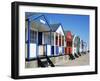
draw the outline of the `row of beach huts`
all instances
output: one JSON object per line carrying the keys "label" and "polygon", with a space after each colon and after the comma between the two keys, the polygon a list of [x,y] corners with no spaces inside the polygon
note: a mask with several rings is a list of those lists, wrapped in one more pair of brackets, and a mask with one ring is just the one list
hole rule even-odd
{"label": "row of beach huts", "polygon": [[41,14],[42,15],[38,14],[40,15],[34,14],[30,14],[32,15],[26,15],[25,24],[25,47],[26,53],[25,51],[26,55],[25,53],[26,57],[26,59],[29,60],[37,58],[41,58],[45,56],[52,57],[64,55],[68,55],[70,57],[68,58],[72,60],[74,59],[80,56],[81,56],[81,54],[86,52],[88,51],[86,42],[82,40],[79,36],[74,34],[70,31],[66,31],[63,29],[63,25],[61,23],[49,24],[49,23],[45,15]]}

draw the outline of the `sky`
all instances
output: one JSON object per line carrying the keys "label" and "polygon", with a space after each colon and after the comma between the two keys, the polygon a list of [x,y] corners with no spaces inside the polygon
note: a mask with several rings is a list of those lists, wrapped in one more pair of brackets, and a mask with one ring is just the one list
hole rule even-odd
{"label": "sky", "polygon": [[89,15],[82,15],[68,14],[58,14],[44,13],[34,13],[38,15],[40,14],[44,15],[49,23],[49,24],[53,24],[60,23],[62,24],[64,30],[66,31],[70,31],[74,34],[79,36],[83,41],[87,43],[88,46],[89,42]]}

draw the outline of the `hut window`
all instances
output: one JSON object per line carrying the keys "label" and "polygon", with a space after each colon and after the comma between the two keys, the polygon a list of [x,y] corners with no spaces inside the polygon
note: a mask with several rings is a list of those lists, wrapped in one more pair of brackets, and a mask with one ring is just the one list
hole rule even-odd
{"label": "hut window", "polygon": [[67,41],[67,46],[71,47],[72,46],[72,42],[71,41]]}
{"label": "hut window", "polygon": [[62,46],[64,46],[64,36],[62,36]]}
{"label": "hut window", "polygon": [[[37,32],[35,31],[30,30],[30,42],[32,43],[36,43],[37,37]],[[28,31],[29,30],[25,29],[25,40],[26,44],[28,40]]]}
{"label": "hut window", "polygon": [[56,39],[55,42],[56,40],[56,45],[58,45],[58,34],[56,34]]}
{"label": "hut window", "polygon": [[54,33],[51,33],[51,45],[54,45]]}
{"label": "hut window", "polygon": [[72,41],[70,41],[70,46],[72,46]]}
{"label": "hut window", "polygon": [[69,46],[69,41],[67,41],[67,46]]}
{"label": "hut window", "polygon": [[30,42],[32,43],[36,43],[37,41],[36,42],[37,38],[37,32],[35,31],[30,30]]}
{"label": "hut window", "polygon": [[61,46],[61,40],[62,42],[61,38],[61,35],[59,35],[59,46]]}
{"label": "hut window", "polygon": [[50,32],[45,32],[44,35],[44,44],[50,44]]}

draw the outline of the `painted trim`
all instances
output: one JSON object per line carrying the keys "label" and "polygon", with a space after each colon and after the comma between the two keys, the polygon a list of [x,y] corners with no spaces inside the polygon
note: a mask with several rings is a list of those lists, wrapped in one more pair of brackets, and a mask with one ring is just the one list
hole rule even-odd
{"label": "painted trim", "polygon": [[42,32],[42,44],[44,44],[44,32]]}
{"label": "painted trim", "polygon": [[38,58],[38,49],[39,51],[38,42],[38,30],[37,32],[37,36],[36,47],[36,55]]}
{"label": "painted trim", "polygon": [[61,23],[58,25],[61,25],[61,27],[64,33],[64,37],[65,35],[64,29],[62,24]]}
{"label": "painted trim", "polygon": [[47,53],[47,44],[45,44],[45,46],[46,56],[48,56]]}
{"label": "painted trim", "polygon": [[27,45],[28,49],[26,50],[28,50],[27,53],[28,61],[30,58],[30,22],[28,18],[28,44],[27,42],[28,47]]}
{"label": "painted trim", "polygon": [[76,35],[74,35],[74,37],[72,41],[72,52],[73,56],[75,52],[74,49],[74,41],[76,37]]}
{"label": "painted trim", "polygon": [[35,20],[44,15],[41,15],[35,18],[34,19],[32,14],[31,16],[26,19],[27,21],[29,18],[30,21]]}
{"label": "painted trim", "polygon": [[45,15],[42,15],[46,21],[46,22],[49,27],[51,32],[51,28],[49,24],[49,23],[46,18]]}

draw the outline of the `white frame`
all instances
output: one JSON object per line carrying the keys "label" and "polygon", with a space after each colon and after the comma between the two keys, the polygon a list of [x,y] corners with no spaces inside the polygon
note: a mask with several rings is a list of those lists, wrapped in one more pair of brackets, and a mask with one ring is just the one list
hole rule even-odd
{"label": "white frame", "polygon": [[[63,9],[57,8],[51,8],[35,6],[20,6],[19,9],[19,24],[20,22],[19,27],[19,35],[20,39],[19,44],[19,50],[20,48],[19,53],[19,74],[22,75],[34,75],[43,74],[47,74],[62,73],[67,73],[78,72],[91,71],[95,71],[95,66],[94,68],[95,64],[94,66],[95,62],[95,52],[94,47],[95,49],[95,43],[93,45],[93,42],[95,42],[95,20],[94,17],[95,19],[95,14],[94,10],[90,10],[89,12],[89,10],[75,9],[75,10],[67,8],[65,9],[64,7]],[[25,57],[24,59],[25,55],[24,57],[25,51],[24,47],[25,41],[24,43],[25,39],[24,41],[25,33],[24,29],[25,25],[25,12],[35,12],[52,13],[67,14],[74,14],[89,15],[90,17],[90,40],[91,40],[89,46],[90,44],[90,55],[91,53],[90,60],[90,65],[82,66],[65,67],[61,67],[49,68],[33,68],[29,69],[25,68]]]}

